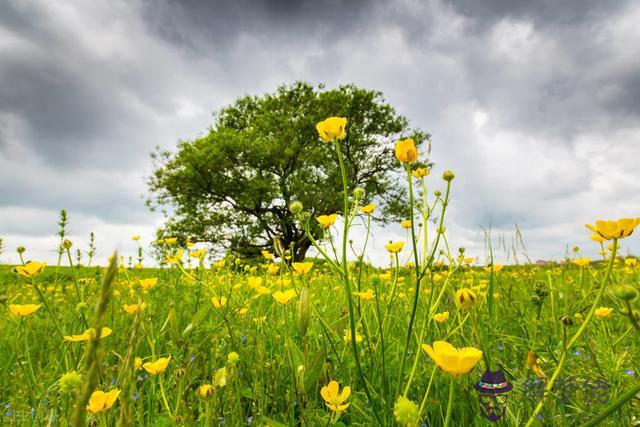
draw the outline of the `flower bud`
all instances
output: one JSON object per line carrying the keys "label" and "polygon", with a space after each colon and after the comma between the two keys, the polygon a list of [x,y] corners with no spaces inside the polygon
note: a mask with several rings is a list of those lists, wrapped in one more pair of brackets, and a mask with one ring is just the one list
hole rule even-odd
{"label": "flower bud", "polygon": [[22,246],[18,246],[16,249],[17,253],[20,254],[24,253],[26,250],[26,248]]}
{"label": "flower bud", "polygon": [[301,336],[305,336],[309,325],[311,312],[310,305],[309,295],[308,291],[305,286],[301,291],[299,296],[297,305],[296,310],[296,322]]}
{"label": "flower bud", "polygon": [[443,174],[442,179],[448,182],[452,181],[455,177],[455,173],[449,170],[445,170]]}
{"label": "flower bud", "polygon": [[214,387],[212,385],[208,384],[203,384],[198,388],[197,393],[197,394],[199,398],[204,400],[209,398],[213,395],[214,391]]}
{"label": "flower bud", "polygon": [[399,425],[404,427],[413,426],[417,425],[418,419],[420,414],[418,413],[420,412],[417,404],[404,396],[400,396],[396,402],[394,406],[394,416],[396,421]]}
{"label": "flower bud", "polygon": [[59,387],[61,394],[75,394],[82,385],[83,383],[83,379],[82,375],[73,370],[62,375],[58,382]]}
{"label": "flower bud", "polygon": [[560,319],[561,323],[565,326],[569,326],[573,325],[573,321],[570,316],[566,315],[562,315]]}
{"label": "flower bud", "polygon": [[227,361],[228,365],[233,366],[234,366],[239,362],[240,358],[239,354],[234,351],[233,351],[229,353],[227,357]]}
{"label": "flower bud", "polygon": [[628,285],[618,285],[614,290],[614,295],[618,298],[624,301],[630,301],[636,298],[638,294],[637,290],[632,287]]}
{"label": "flower bud", "polygon": [[440,197],[442,193],[439,191],[437,189],[434,193],[435,197]]}
{"label": "flower bud", "polygon": [[66,239],[65,239],[62,244],[63,248],[66,249],[70,249],[72,246],[72,242],[70,240]]}
{"label": "flower bud", "polygon": [[289,208],[291,212],[295,215],[299,214],[303,209],[303,205],[301,202],[297,201],[293,201],[290,205]]}
{"label": "flower bud", "polygon": [[355,199],[360,200],[364,197],[365,193],[365,190],[361,187],[356,187],[353,192]]}

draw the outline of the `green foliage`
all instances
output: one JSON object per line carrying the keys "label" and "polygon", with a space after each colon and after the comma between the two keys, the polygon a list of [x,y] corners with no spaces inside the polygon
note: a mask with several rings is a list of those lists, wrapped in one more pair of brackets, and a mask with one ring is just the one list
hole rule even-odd
{"label": "green foliage", "polygon": [[[340,212],[342,205],[339,195],[342,190],[340,171],[332,145],[321,141],[315,128],[316,123],[330,116],[342,116],[348,119],[347,138],[341,142],[351,192],[357,185],[366,191],[365,202],[375,201],[383,207],[375,220],[383,222],[395,221],[406,216],[406,190],[392,171],[398,167],[393,153],[394,143],[399,138],[412,137],[419,146],[430,138],[427,134],[410,127],[407,119],[397,114],[378,92],[361,89],[349,84],[330,90],[300,82],[288,86],[280,86],[276,92],[259,97],[247,96],[222,109],[216,116],[215,123],[206,136],[190,141],[180,141],[175,152],[165,151],[154,153],[155,169],[148,182],[151,196],[148,202],[152,208],[161,207],[171,212],[159,234],[177,236],[183,241],[187,238],[227,248],[244,256],[252,256],[269,247],[276,236],[288,248],[293,244],[295,260],[303,258],[311,243],[303,230],[294,220],[288,208],[292,201],[300,201],[312,216]],[[312,232],[318,237],[322,232],[314,221]]]}

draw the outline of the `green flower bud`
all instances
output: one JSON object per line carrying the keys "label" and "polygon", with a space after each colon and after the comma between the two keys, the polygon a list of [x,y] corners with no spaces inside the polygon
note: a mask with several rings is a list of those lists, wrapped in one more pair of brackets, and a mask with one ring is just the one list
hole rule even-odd
{"label": "green flower bud", "polygon": [[301,336],[305,336],[309,325],[311,312],[310,305],[309,294],[306,287],[301,290],[298,301],[296,309],[296,322]]}
{"label": "green flower bud", "polygon": [[294,201],[290,204],[289,208],[291,212],[295,215],[296,215],[302,212],[303,208],[303,204],[301,202],[297,201]]}
{"label": "green flower bud", "polygon": [[625,301],[630,301],[636,298],[638,294],[637,290],[632,287],[628,285],[618,285],[614,290],[614,295],[618,298]]}
{"label": "green flower bud", "polygon": [[396,402],[394,406],[394,414],[396,422],[400,425],[404,427],[416,426],[418,421],[419,415],[419,410],[418,405],[404,396],[400,396]]}
{"label": "green flower bud", "polygon": [[355,199],[360,200],[364,197],[365,193],[365,191],[364,189],[360,187],[356,187],[353,192]]}
{"label": "green flower bud", "polygon": [[227,357],[227,361],[230,366],[234,366],[239,362],[240,358],[239,354],[235,352],[230,352]]}
{"label": "green flower bud", "polygon": [[66,239],[65,239],[62,244],[63,248],[66,249],[70,249],[72,246],[72,242],[70,240]]}
{"label": "green flower bud", "polygon": [[75,394],[82,385],[83,383],[83,379],[82,375],[73,370],[62,375],[58,382],[59,387],[61,394]]}
{"label": "green flower bud", "polygon": [[445,181],[449,182],[452,181],[455,177],[455,173],[449,170],[445,170],[442,177]]}

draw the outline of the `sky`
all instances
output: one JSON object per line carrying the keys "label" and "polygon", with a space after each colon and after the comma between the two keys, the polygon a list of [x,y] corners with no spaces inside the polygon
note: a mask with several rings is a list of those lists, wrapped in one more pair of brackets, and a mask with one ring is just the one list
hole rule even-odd
{"label": "sky", "polygon": [[[87,250],[89,232],[94,230],[100,263],[117,247],[126,256],[135,250],[131,235],[142,235],[143,245],[151,242],[163,217],[145,207],[146,179],[153,167],[149,154],[157,146],[172,150],[179,139],[193,139],[206,133],[214,111],[247,94],[258,95],[274,91],[279,85],[303,80],[335,87],[346,82],[383,92],[385,99],[415,126],[433,134],[431,160],[435,162],[429,186],[440,188],[443,169],[456,171],[449,211],[444,223],[451,248],[465,247],[468,255],[485,257],[484,229],[491,229],[498,255],[512,263],[499,241],[509,250],[517,223],[530,260],[563,258],[567,247],[578,245],[586,256],[597,257],[598,247],[589,240],[584,224],[599,219],[640,215],[640,3],[632,1],[565,0],[361,1],[356,0],[306,1],[263,0],[213,1],[72,0],[68,1],[7,0],[0,3],[0,236],[5,244],[0,262],[16,263],[15,247],[26,246],[28,259],[55,261],[58,210],[66,208],[70,216],[69,232],[75,248]],[[386,263],[385,242],[404,238],[404,231],[397,225],[376,229],[368,257],[373,263]],[[636,234],[623,241],[623,252],[640,253],[640,238]]]}

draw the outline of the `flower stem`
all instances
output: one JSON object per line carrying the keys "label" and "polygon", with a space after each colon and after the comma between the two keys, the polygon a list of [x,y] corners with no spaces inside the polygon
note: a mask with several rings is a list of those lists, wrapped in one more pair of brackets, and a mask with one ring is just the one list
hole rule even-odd
{"label": "flower stem", "polygon": [[452,413],[453,405],[455,390],[455,378],[452,376],[450,380],[449,393],[448,403],[447,406],[445,419],[444,423],[444,427],[448,427],[450,425]]}
{"label": "flower stem", "polygon": [[566,344],[563,350],[557,367],[547,384],[545,388],[545,392],[543,396],[530,417],[525,427],[530,427],[535,421],[537,416],[543,408],[546,398],[552,389],[554,384],[566,361],[566,355],[571,347],[581,336],[590,322],[597,308],[597,306],[609,281],[615,260],[617,248],[618,249],[617,238],[613,238],[613,249],[610,258],[605,277],[595,298],[591,308],[580,328]]}
{"label": "flower stem", "polygon": [[347,299],[351,337],[351,341],[357,373],[363,385],[365,393],[368,399],[374,407],[373,412],[378,424],[383,425],[377,410],[376,405],[372,397],[367,380],[364,376],[360,362],[356,339],[356,325],[352,295],[350,287],[347,254],[347,248],[349,225],[348,217],[349,213],[349,200],[348,187],[345,168],[338,140],[336,140],[335,145],[340,167],[343,185],[343,200],[344,204],[343,217],[344,226],[342,240],[342,259],[343,281]]}

